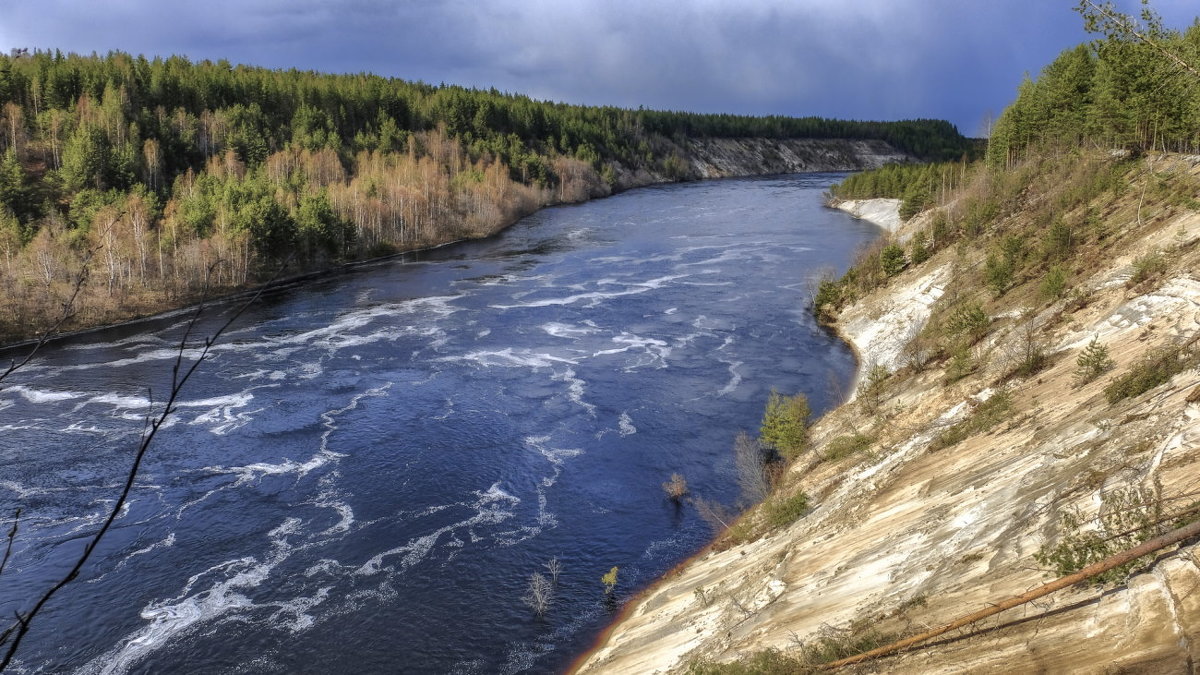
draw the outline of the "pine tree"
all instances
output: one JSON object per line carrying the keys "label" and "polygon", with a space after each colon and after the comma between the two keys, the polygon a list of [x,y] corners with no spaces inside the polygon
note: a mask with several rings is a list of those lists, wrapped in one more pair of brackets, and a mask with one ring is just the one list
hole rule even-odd
{"label": "pine tree", "polygon": [[1077,358],[1075,374],[1076,380],[1079,385],[1085,384],[1094,380],[1115,365],[1109,354],[1108,347],[1098,342],[1098,336],[1094,336],[1087,346],[1083,349]]}
{"label": "pine tree", "polygon": [[784,396],[773,390],[770,394],[760,427],[760,435],[764,443],[774,448],[786,457],[793,458],[803,450],[807,441],[807,426],[811,411],[806,397],[802,393],[791,396]]}

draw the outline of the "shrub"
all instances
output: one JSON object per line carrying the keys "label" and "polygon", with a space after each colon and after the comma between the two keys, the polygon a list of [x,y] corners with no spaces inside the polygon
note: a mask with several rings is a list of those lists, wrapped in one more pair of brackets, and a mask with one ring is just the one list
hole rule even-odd
{"label": "shrub", "polygon": [[905,188],[898,214],[902,220],[907,220],[933,204],[928,175],[918,177],[909,181]]}
{"label": "shrub", "polygon": [[1106,386],[1104,392],[1107,400],[1110,404],[1139,395],[1170,380],[1173,376],[1195,365],[1200,354],[1188,345],[1169,345],[1152,351],[1136,363],[1125,373]]}
{"label": "shrub", "polygon": [[[1064,512],[1060,518],[1061,538],[1054,546],[1048,542],[1033,556],[1039,564],[1051,566],[1058,577],[1072,574],[1120,552],[1134,547],[1158,535],[1195,521],[1200,513],[1192,506],[1164,517],[1161,499],[1152,490],[1131,488],[1126,490],[1115,490],[1105,495],[1093,528],[1085,529],[1085,520],[1075,511]],[[1148,564],[1154,558],[1152,553],[1093,577],[1090,582],[1097,585],[1121,583],[1134,571]]]}
{"label": "shrub", "polygon": [[1040,337],[1037,324],[1032,316],[1027,315],[1024,322],[1017,330],[1017,343],[1015,347],[1015,353],[1009,353],[1016,358],[1010,370],[1006,373],[1006,377],[1028,377],[1039,372],[1049,364],[1049,360],[1046,354],[1044,341]]}
{"label": "shrub", "polygon": [[899,634],[877,631],[872,620],[860,620],[854,622],[845,630],[826,629],[818,639],[804,644],[802,648],[799,661],[810,667],[832,662],[863,653],[891,643],[901,638]]}
{"label": "shrub", "polygon": [[688,494],[688,487],[686,479],[680,474],[673,472],[669,481],[662,484],[662,487],[669,499],[677,502],[684,496]]}
{"label": "shrub", "polygon": [[773,528],[779,528],[784,527],[794,522],[807,513],[808,509],[808,497],[806,493],[800,492],[790,497],[777,496],[766,503],[765,514],[768,525]]}
{"label": "shrub", "polygon": [[1041,371],[1049,365],[1049,360],[1040,341],[1025,342],[1021,348],[1017,360],[1005,377],[1014,377],[1027,378]]}
{"label": "shrub", "polygon": [[923,230],[913,236],[910,248],[910,257],[913,265],[918,265],[928,260],[931,256],[928,245],[928,238]]}
{"label": "shrub", "polygon": [[1000,206],[992,196],[978,198],[967,205],[965,215],[961,225],[963,235],[969,237],[978,236],[985,228],[1000,216]]}
{"label": "shrub", "polygon": [[944,322],[943,327],[947,336],[953,339],[963,338],[969,344],[973,344],[986,334],[990,319],[979,303],[973,302],[964,305],[954,310]]}
{"label": "shrub", "polygon": [[836,311],[844,304],[846,286],[841,282],[831,278],[824,278],[819,283],[813,300],[814,308],[819,318],[828,319],[833,319]]}
{"label": "shrub", "polygon": [[532,573],[526,594],[522,597],[522,601],[534,611],[540,617],[546,613],[553,601],[554,591],[553,585],[542,573]]}
{"label": "shrub", "polygon": [[884,247],[880,254],[880,265],[882,270],[887,277],[893,277],[899,274],[905,267],[907,263],[903,248],[895,244],[891,244]]}
{"label": "shrub", "polygon": [[784,396],[773,390],[769,397],[760,428],[760,434],[763,442],[775,449],[788,459],[793,459],[805,448],[808,431],[807,427],[811,411],[806,397],[802,394],[791,396]]}
{"label": "shrub", "polygon": [[857,392],[859,403],[868,414],[876,412],[883,399],[884,389],[891,374],[885,366],[875,364],[868,371],[866,377],[859,387]]}
{"label": "shrub", "polygon": [[931,246],[935,248],[943,248],[947,243],[951,236],[952,228],[949,218],[944,211],[938,211],[934,216],[931,228]]}
{"label": "shrub", "polygon": [[931,449],[938,450],[950,447],[973,435],[988,431],[999,423],[1011,417],[1013,406],[1012,394],[1006,390],[999,390],[985,401],[979,404],[975,408],[966,418],[943,431],[932,442]]}
{"label": "shrub", "polygon": [[1039,286],[1039,295],[1046,300],[1055,300],[1062,297],[1066,290],[1067,273],[1060,265],[1053,265],[1047,272],[1043,278]]}
{"label": "shrub", "polygon": [[1132,264],[1133,272],[1127,284],[1129,286],[1134,286],[1158,276],[1166,270],[1167,262],[1162,253],[1155,249],[1135,259]]}
{"label": "shrub", "polygon": [[1042,240],[1043,255],[1045,259],[1057,260],[1066,257],[1074,246],[1074,235],[1071,227],[1063,220],[1057,219],[1046,232]]}
{"label": "shrub", "polygon": [[845,457],[864,451],[874,444],[876,438],[860,433],[854,433],[837,437],[833,439],[825,446],[824,459],[828,461],[836,461]]}
{"label": "shrub", "polygon": [[618,582],[619,567],[613,566],[609,571],[600,578],[601,582],[604,586],[606,595],[611,595],[613,592]]}
{"label": "shrub", "polygon": [[799,659],[788,656],[776,649],[768,649],[743,657],[738,661],[723,663],[704,660],[690,663],[687,671],[689,675],[794,675],[803,671],[804,665]]}
{"label": "shrub", "polygon": [[958,381],[969,375],[975,371],[977,365],[974,359],[970,348],[964,345],[956,349],[950,359],[945,371],[944,380],[944,384],[948,385]]}
{"label": "shrub", "polygon": [[768,465],[768,454],[760,441],[741,431],[734,440],[735,466],[738,482],[743,500],[751,504],[760,502],[766,498],[770,491],[771,483],[771,472]]}
{"label": "shrub", "polygon": [[985,264],[984,271],[985,283],[997,297],[1004,294],[1012,284],[1013,278],[1013,265],[1005,257],[994,254],[988,254]]}
{"label": "shrub", "polygon": [[1000,240],[999,249],[1001,254],[1007,262],[1015,268],[1021,265],[1025,256],[1025,241],[1023,235],[1015,234],[1008,234]]}
{"label": "shrub", "polygon": [[1076,369],[1074,373],[1077,387],[1094,380],[1102,374],[1112,368],[1115,364],[1110,356],[1107,346],[1099,343],[1096,335],[1080,353],[1076,360]]}

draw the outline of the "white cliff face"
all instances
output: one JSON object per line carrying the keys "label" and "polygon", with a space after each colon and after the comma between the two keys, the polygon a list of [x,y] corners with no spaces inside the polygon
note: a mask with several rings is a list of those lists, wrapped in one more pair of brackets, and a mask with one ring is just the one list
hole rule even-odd
{"label": "white cliff face", "polygon": [[843,210],[858,218],[865,220],[874,224],[893,234],[899,233],[902,223],[899,212],[902,199],[876,198],[874,199],[850,200],[837,200],[831,206]]}
{"label": "white cliff face", "polygon": [[[819,139],[719,138],[687,138],[678,142],[663,140],[666,146],[658,149],[659,156],[678,158],[688,177],[705,179],[744,176],[808,172],[854,171],[875,168],[887,163],[911,162],[914,158],[883,141],[871,140]],[[675,179],[646,169],[632,170],[616,165],[616,189],[621,190]]]}
{"label": "white cliff face", "polygon": [[887,163],[911,161],[912,158],[883,141],[830,139],[703,138],[687,140],[684,149],[694,170],[704,179],[739,175],[874,169]]}
{"label": "white cliff face", "polygon": [[[581,672],[615,673],[679,672],[695,659],[732,660],[768,648],[796,651],[798,644],[860,620],[890,631],[936,626],[1053,579],[1032,558],[1041,545],[1059,538],[1060,514],[1071,508],[1090,518],[1113,491],[1138,488],[1171,500],[1200,500],[1200,371],[1188,370],[1141,396],[1110,405],[1102,394],[1105,384],[1155,347],[1200,333],[1200,215],[1190,214],[1155,226],[1078,284],[1090,293],[1084,307],[1072,310],[1063,300],[1032,315],[1018,308],[999,318],[981,349],[991,355],[982,372],[947,386],[937,370],[908,374],[891,385],[877,413],[851,402],[826,416],[812,430],[815,454],[838,435],[871,429],[879,438],[868,454],[833,462],[798,462],[787,481],[805,490],[816,507],[807,516],[754,542],[704,552],[644,594],[580,668]],[[1001,614],[986,622],[987,632],[861,666],[863,672],[1113,672],[1127,667],[1142,672],[1186,672],[1200,661],[1200,545],[1189,544],[1162,554],[1157,564],[1116,589],[1071,588]],[[903,348],[929,317],[930,307],[952,281],[954,251],[943,251],[920,267],[909,270],[843,312],[838,327],[859,352],[861,365],[903,366]],[[935,450],[930,441],[1000,387],[1007,387],[1015,405],[1011,419],[949,447]],[[1011,351],[1031,320],[1052,357],[1051,366],[1031,378],[1000,381]],[[1126,288],[1132,259],[1153,248],[1177,255],[1176,273],[1147,288]],[[1074,386],[1075,355],[1095,335],[1108,346],[1117,368],[1088,385]]]}
{"label": "white cliff face", "polygon": [[941,298],[951,280],[951,265],[944,264],[919,275],[905,275],[889,288],[891,292],[868,303],[857,303],[843,312],[839,320],[840,330],[855,347],[860,357],[860,370],[867,373],[873,366],[882,366],[892,373],[905,365],[904,351],[909,342],[923,330],[932,312],[933,305]]}

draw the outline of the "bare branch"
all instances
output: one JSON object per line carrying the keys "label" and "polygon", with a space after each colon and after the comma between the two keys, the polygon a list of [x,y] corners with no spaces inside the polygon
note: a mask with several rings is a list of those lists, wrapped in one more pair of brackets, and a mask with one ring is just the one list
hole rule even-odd
{"label": "bare branch", "polygon": [[[18,531],[19,520],[21,513],[21,509],[17,508],[14,513],[12,526],[7,534],[7,543],[5,552],[3,557],[0,561],[0,574],[2,574],[4,569],[9,561],[13,544]],[[1,645],[4,640],[0,640]]]}
{"label": "bare branch", "polygon": [[[165,403],[157,416],[148,416],[151,420],[147,430],[143,435],[119,496],[101,527],[88,542],[80,556],[69,572],[43,594],[26,615],[17,614],[17,623],[5,631],[0,644],[4,644],[11,636],[11,640],[0,664],[0,671],[5,670],[15,655],[34,618],[57,592],[77,578],[82,569],[127,502],[144,457],[157,433],[175,409],[175,404],[183,388],[202,362],[207,358],[216,342],[232,325],[261,295],[270,286],[269,282],[262,286],[247,300],[211,335],[205,339],[199,355],[185,368],[184,359],[188,339],[198,322],[206,307],[204,300],[198,304],[189,321],[177,350],[172,372],[172,387]],[[271,281],[280,276],[286,267],[286,261]]]}
{"label": "bare branch", "polygon": [[556,586],[562,570],[562,563],[558,557],[553,557],[545,565],[549,573],[552,584]]}

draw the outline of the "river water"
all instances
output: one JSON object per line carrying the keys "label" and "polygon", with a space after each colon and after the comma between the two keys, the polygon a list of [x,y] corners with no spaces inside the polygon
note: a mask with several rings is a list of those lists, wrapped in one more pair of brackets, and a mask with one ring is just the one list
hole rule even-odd
{"label": "river water", "polygon": [[[769,391],[806,392],[818,412],[835,403],[853,375],[853,354],[809,316],[808,285],[822,268],[843,269],[857,247],[877,234],[873,226],[820,206],[820,193],[841,175],[814,174],[651,187],[584,204],[543,210],[490,240],[453,245],[271,293],[248,310],[187,385],[177,411],[152,445],[129,504],[81,577],[61,592],[38,618],[19,655],[17,672],[375,672],[502,673],[559,671],[594,640],[621,602],[709,541],[711,530],[690,505],[669,502],[660,486],[673,472],[684,474],[693,494],[734,506],[738,500],[731,448],[738,430],[755,430]],[[0,386],[0,514],[24,508],[12,562],[0,578],[0,613],[9,617],[66,570],[119,491],[150,405],[164,397],[186,315],[176,315],[56,342]],[[531,575],[555,556],[563,564],[552,606],[541,619],[520,601]],[[216,307],[195,328],[202,335],[216,329],[229,307]],[[617,591],[608,602],[599,577],[618,565]]]}

